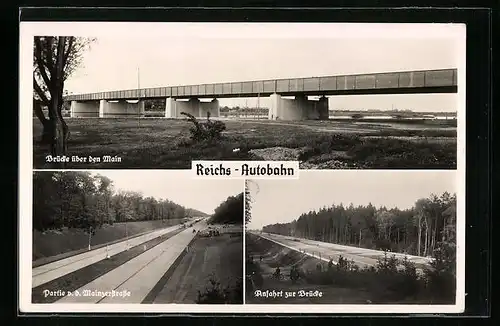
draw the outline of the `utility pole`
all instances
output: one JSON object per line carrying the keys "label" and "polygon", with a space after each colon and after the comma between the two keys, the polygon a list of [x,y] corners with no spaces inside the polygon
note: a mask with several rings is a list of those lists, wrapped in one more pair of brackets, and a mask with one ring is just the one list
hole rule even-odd
{"label": "utility pole", "polygon": [[[137,101],[138,99],[137,105],[140,110],[140,108],[140,78],[140,74],[139,65],[137,68]],[[140,114],[139,117],[140,119]],[[141,111],[140,113],[142,113]]]}
{"label": "utility pole", "polygon": [[126,250],[130,249],[129,248],[128,235],[128,220],[126,217],[125,221],[125,225],[126,241]]}
{"label": "utility pole", "polygon": [[257,119],[260,120],[260,93],[258,93],[257,102]]}

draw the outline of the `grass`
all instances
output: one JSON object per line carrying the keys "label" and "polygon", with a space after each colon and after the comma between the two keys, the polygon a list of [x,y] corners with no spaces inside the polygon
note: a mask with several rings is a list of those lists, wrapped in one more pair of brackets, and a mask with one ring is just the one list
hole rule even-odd
{"label": "grass", "polygon": [[[66,228],[61,232],[52,231],[40,232],[36,230],[33,231],[33,263],[34,267],[86,251],[88,250],[88,236],[83,230]],[[154,230],[179,224],[184,221],[181,219],[162,220],[150,221],[128,222],[125,231],[125,223],[115,223],[112,225],[105,225],[101,228],[97,229],[91,240],[91,249],[96,249],[115,242],[125,239],[127,232],[129,238],[143,234]]]}
{"label": "grass", "polygon": [[[242,236],[236,237],[229,233],[214,237],[197,237],[175,268],[164,282],[162,288],[157,291],[153,303],[181,303],[190,304],[201,303],[214,304],[218,303],[241,304],[243,299],[242,289],[240,285],[242,279],[243,249]],[[210,296],[203,298],[204,294]]]}
{"label": "grass", "polygon": [[63,290],[67,292],[76,290],[112,270],[120,266],[141,254],[146,250],[151,249],[184,230],[178,229],[146,242],[119,253],[107,259],[105,259],[60,277],[49,282],[38,286],[32,289],[32,303],[52,303],[60,298],[53,296],[44,297],[43,291],[47,290],[52,291]]}
{"label": "grass", "polygon": [[[152,118],[144,119],[130,119],[122,118],[90,119],[67,119],[71,134],[68,144],[68,156],[99,157],[106,155],[121,157],[121,162],[113,163],[69,163],[67,168],[98,168],[191,169],[191,160],[259,160],[264,158],[255,156],[250,150],[277,147],[299,149],[302,153],[299,159],[314,165],[324,161],[339,160],[348,168],[360,167],[365,168],[448,168],[452,169],[456,167],[456,128],[445,125],[450,122],[434,122],[409,123],[405,121],[375,122],[337,121],[306,121],[230,120],[224,121],[227,128],[220,141],[191,144],[188,140],[190,123],[184,120]],[[37,142],[41,133],[41,124],[34,119],[34,164],[37,169],[50,167],[44,162],[49,150]]]}

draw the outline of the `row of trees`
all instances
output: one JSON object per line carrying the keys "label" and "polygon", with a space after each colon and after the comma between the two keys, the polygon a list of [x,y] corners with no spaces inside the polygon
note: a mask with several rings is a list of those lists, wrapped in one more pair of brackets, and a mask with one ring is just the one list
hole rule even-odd
{"label": "row of trees", "polygon": [[260,114],[267,115],[269,109],[266,107],[243,107],[237,106],[233,107],[224,106],[220,107],[220,112],[223,113],[235,113],[246,114],[255,115]]}
{"label": "row of trees", "polygon": [[110,224],[117,222],[175,219],[191,216],[206,216],[206,214],[192,209],[187,208],[165,199],[158,199],[151,197],[145,197],[137,192],[119,190],[115,191],[112,180],[105,176],[99,175],[93,175],[88,172],[73,171],[59,172],[33,172],[33,228],[40,231],[51,229],[60,229],[64,227],[88,229],[94,230],[104,224]]}
{"label": "row of trees", "polygon": [[215,209],[213,215],[210,220],[210,223],[219,224],[243,224],[243,218],[244,195],[245,194],[241,193],[235,196],[230,196]]}
{"label": "row of trees", "polygon": [[290,223],[283,223],[268,225],[262,228],[264,232],[274,233],[311,239],[321,241],[384,250],[389,250],[422,256],[433,255],[438,243],[449,240],[455,232],[456,222],[456,195],[445,192],[441,196],[433,195],[417,200],[412,208],[402,210],[397,208],[375,207],[370,204],[366,206],[342,205],[334,205],[305,213]]}

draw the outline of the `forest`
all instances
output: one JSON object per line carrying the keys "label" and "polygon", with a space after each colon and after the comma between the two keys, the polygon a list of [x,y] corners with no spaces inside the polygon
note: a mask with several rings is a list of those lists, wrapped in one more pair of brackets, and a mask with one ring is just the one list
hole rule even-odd
{"label": "forest", "polygon": [[179,205],[167,199],[161,199],[150,197],[144,197],[141,193],[114,189],[113,181],[105,176],[92,174],[88,172],[72,171],[58,172],[33,172],[33,229],[43,232],[50,229],[75,228],[93,231],[103,225],[120,222],[176,219],[195,216],[208,216],[205,213]]}
{"label": "forest", "polygon": [[382,250],[387,250],[421,256],[432,256],[439,244],[446,241],[451,241],[456,231],[456,195],[445,192],[439,196],[432,193],[428,198],[418,199],[412,207],[408,209],[374,207],[371,203],[365,206],[344,205],[338,204],[305,213],[289,223],[281,223],[264,226],[262,230],[266,232],[292,236],[326,242]]}
{"label": "forest", "polygon": [[215,209],[213,214],[209,222],[212,224],[243,224],[243,215],[244,197],[243,192],[235,196],[230,196]]}

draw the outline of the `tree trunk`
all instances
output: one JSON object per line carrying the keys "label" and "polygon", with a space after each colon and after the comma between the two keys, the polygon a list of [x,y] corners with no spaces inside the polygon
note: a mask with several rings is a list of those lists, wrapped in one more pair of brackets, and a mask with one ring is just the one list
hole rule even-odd
{"label": "tree trunk", "polygon": [[421,254],[421,238],[422,228],[421,221],[421,217],[419,217],[418,224],[418,236],[417,251],[417,255],[420,256]]}
{"label": "tree trunk", "polygon": [[92,233],[90,227],[88,231],[89,232],[88,247],[88,251],[92,250],[91,249],[91,241]]}
{"label": "tree trunk", "polygon": [[443,217],[443,228],[441,234],[441,241],[443,242],[448,238],[447,235],[447,226],[446,228],[447,222],[447,218],[445,217]]}
{"label": "tree trunk", "polygon": [[435,226],[432,233],[432,239],[431,248],[431,252],[433,252],[435,248],[436,239],[437,229],[437,223],[435,223]]}
{"label": "tree trunk", "polygon": [[[64,55],[64,50],[66,38],[64,37],[59,37],[57,51],[56,65],[54,71],[54,75],[51,76],[51,80],[52,84],[49,88],[51,95],[51,104],[49,107],[49,116],[52,123],[51,127],[52,133],[51,152],[52,156],[62,156],[66,154],[67,147],[66,142],[68,135],[68,128],[62,117],[61,110],[63,102],[62,99],[64,84],[64,63],[63,59]],[[55,163],[56,167],[64,168],[66,164],[62,162],[60,163]]]}
{"label": "tree trunk", "polygon": [[424,251],[424,256],[426,256],[428,255],[427,250],[428,252],[428,247],[429,233],[429,229],[427,219],[425,219],[425,234]]}
{"label": "tree trunk", "polygon": [[33,102],[33,106],[34,112],[36,116],[42,125],[43,128],[42,133],[40,140],[41,145],[42,144],[50,144],[52,139],[51,134],[51,125],[50,120],[46,118],[43,112],[41,104],[39,101],[34,100]]}

